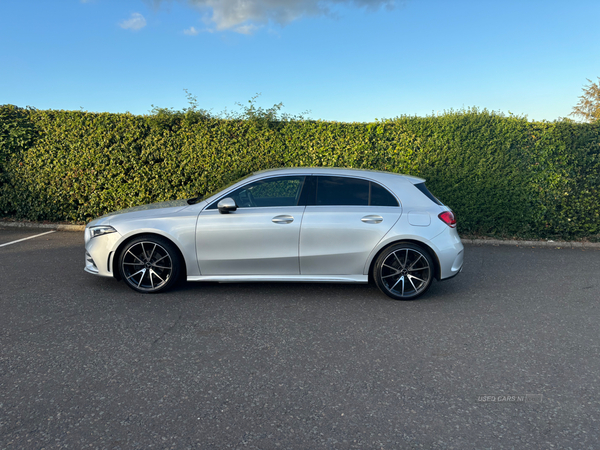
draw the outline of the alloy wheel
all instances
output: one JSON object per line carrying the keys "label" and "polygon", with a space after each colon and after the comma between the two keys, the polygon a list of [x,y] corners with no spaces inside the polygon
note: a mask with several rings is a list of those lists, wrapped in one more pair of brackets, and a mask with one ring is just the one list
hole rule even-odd
{"label": "alloy wheel", "polygon": [[143,240],[135,242],[124,251],[121,261],[121,269],[123,277],[130,286],[137,290],[147,292],[155,292],[160,290],[168,284],[173,274],[174,267],[172,258],[169,252],[162,246],[156,242]]}
{"label": "alloy wheel", "polygon": [[415,298],[424,293],[429,287],[431,283],[433,274],[432,265],[430,258],[424,251],[415,246],[402,246],[392,248],[387,252],[381,255],[378,261],[377,267],[376,280],[377,284],[384,293],[389,296],[396,299],[407,300]]}

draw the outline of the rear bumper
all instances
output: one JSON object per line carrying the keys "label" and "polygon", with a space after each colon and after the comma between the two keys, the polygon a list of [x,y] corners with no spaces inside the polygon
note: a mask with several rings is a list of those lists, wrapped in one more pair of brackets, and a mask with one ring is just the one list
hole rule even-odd
{"label": "rear bumper", "polygon": [[448,279],[458,275],[462,269],[464,260],[464,247],[459,236],[455,229],[448,228],[448,230],[442,233],[432,240],[437,250],[437,255],[439,262],[439,279],[442,280]]}
{"label": "rear bumper", "polygon": [[440,279],[440,281],[445,281],[451,279],[455,277],[461,272],[462,272],[462,265],[461,267],[457,272],[450,276],[443,279]]}

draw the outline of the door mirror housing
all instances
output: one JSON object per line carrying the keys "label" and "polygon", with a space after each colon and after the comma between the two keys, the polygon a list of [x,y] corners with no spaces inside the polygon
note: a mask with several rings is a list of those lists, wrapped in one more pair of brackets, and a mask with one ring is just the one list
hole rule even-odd
{"label": "door mirror housing", "polygon": [[227,214],[230,212],[236,211],[237,210],[237,206],[235,202],[232,198],[228,197],[227,197],[218,202],[217,206],[220,213],[223,214]]}

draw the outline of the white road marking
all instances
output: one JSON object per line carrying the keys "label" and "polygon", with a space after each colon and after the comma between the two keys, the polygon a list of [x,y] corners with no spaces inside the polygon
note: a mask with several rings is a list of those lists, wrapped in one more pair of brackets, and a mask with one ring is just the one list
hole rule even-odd
{"label": "white road marking", "polygon": [[54,230],[50,231],[39,234],[10,242],[2,244],[0,244],[0,247],[7,246],[13,244],[30,239],[45,235],[47,234],[56,232],[57,231]]}

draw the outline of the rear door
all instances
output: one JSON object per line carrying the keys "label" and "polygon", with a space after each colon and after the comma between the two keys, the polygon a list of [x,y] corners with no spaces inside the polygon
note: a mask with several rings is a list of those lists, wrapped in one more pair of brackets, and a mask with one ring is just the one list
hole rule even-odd
{"label": "rear door", "polygon": [[305,210],[301,228],[299,253],[300,259],[300,274],[305,275],[354,275],[363,274],[364,266],[369,255],[376,245],[398,220],[402,211],[399,203],[395,196],[384,187],[373,181],[354,177],[334,176],[312,176],[314,197]]}

